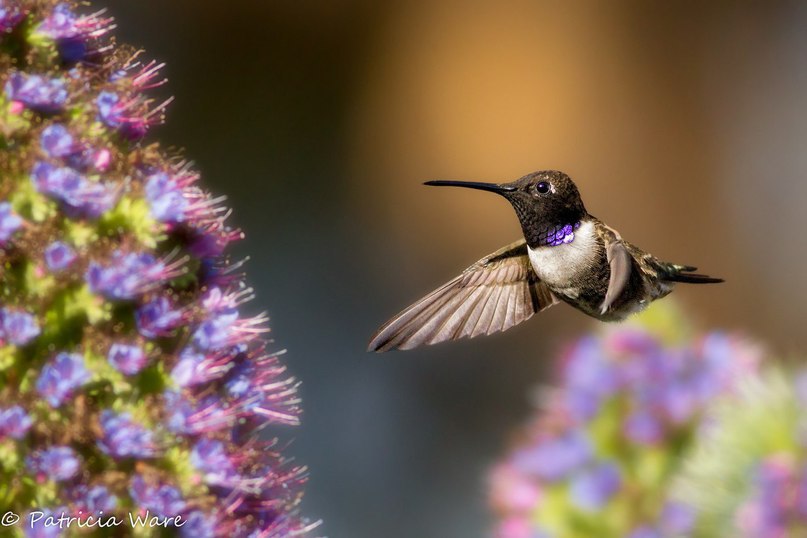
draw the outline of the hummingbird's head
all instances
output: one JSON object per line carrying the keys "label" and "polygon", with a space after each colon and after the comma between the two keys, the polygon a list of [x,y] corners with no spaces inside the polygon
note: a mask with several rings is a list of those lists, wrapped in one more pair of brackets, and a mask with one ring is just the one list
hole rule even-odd
{"label": "hummingbird's head", "polygon": [[425,185],[442,186],[454,186],[478,189],[496,193],[506,198],[512,205],[520,221],[525,238],[530,246],[538,246],[546,236],[547,231],[568,224],[575,224],[585,217],[587,213],[577,188],[569,176],[561,171],[548,170],[535,172],[509,183],[497,184],[457,181],[428,181]]}

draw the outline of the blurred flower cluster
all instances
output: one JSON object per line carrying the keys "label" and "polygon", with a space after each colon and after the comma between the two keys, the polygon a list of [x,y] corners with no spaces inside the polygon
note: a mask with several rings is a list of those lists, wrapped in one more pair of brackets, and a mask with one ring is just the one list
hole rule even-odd
{"label": "blurred flower cluster", "polygon": [[[494,468],[491,477],[491,502],[497,514],[496,538],[529,538],[614,537],[649,538],[691,535],[700,516],[696,505],[673,495],[673,482],[707,424],[707,411],[714,402],[731,397],[748,378],[755,375],[761,356],[759,348],[736,337],[716,332],[692,340],[669,329],[682,323],[671,314],[663,314],[664,320],[607,327],[600,335],[582,337],[562,356],[559,388],[541,392],[539,412],[521,433],[506,458]],[[643,317],[648,319],[666,307],[657,305]]]}
{"label": "blurred flower cluster", "polygon": [[[299,412],[296,385],[264,338],[266,317],[244,317],[242,308],[252,295],[226,248],[243,234],[224,222],[229,211],[197,185],[198,175],[183,159],[142,140],[151,126],[161,122],[165,103],[154,103],[147,91],[162,83],[159,64],[141,61],[138,51],[115,43],[109,36],[114,24],[103,12],[83,13],[87,7],[47,0],[0,0],[0,513],[37,511],[79,518],[147,514],[166,520],[180,515],[184,524],[173,529],[182,536],[280,537],[303,533],[307,526],[296,514],[305,470],[290,463],[264,429],[273,424],[297,424]],[[21,525],[15,530],[34,536],[74,535],[77,530],[44,525]],[[136,531],[120,528],[114,536]]]}
{"label": "blurred flower cluster", "polygon": [[690,504],[701,508],[695,534],[702,537],[783,538],[807,536],[807,394],[807,372],[793,376],[781,369],[770,369],[759,377],[749,380],[741,386],[738,398],[716,405],[708,428],[674,486],[674,496]]}

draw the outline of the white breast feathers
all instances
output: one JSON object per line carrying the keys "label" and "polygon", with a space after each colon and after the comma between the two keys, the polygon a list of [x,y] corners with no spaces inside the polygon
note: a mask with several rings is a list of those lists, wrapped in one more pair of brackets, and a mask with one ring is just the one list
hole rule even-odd
{"label": "white breast feathers", "polygon": [[554,246],[542,246],[528,249],[529,258],[532,266],[538,277],[552,287],[563,287],[580,272],[589,270],[591,264],[596,262],[598,254],[597,236],[593,222],[588,220],[581,223],[580,227],[574,231],[574,238],[572,242]]}

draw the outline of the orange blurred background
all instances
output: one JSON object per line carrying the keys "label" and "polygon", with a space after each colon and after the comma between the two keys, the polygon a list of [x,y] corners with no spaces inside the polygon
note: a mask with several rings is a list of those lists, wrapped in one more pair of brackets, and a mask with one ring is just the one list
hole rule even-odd
{"label": "orange blurred background", "polygon": [[511,209],[502,199],[476,192],[421,187],[428,178],[509,181],[536,169],[561,169],[575,178],[590,212],[617,228],[629,240],[663,258],[693,265],[728,281],[719,287],[680,287],[674,294],[699,326],[743,331],[764,340],[783,357],[807,348],[805,320],[807,197],[807,3],[738,4],[731,2],[591,2],[422,0],[379,2],[369,0],[313,1],[107,0],[121,40],[145,47],[149,55],[168,62],[169,83],[161,92],[178,96],[156,138],[188,149],[211,189],[227,195],[248,238],[241,246],[261,306],[269,309],[278,345],[288,347],[290,369],[303,380],[304,423],[289,451],[312,468],[303,511],[325,521],[321,534],[333,537],[482,537],[489,529],[484,475],[514,427],[528,414],[530,388],[551,380],[552,355],[566,341],[590,329],[595,322],[565,306],[557,307],[504,335],[377,357],[363,352],[369,335],[388,317],[485,254],[515,239],[520,231]]}

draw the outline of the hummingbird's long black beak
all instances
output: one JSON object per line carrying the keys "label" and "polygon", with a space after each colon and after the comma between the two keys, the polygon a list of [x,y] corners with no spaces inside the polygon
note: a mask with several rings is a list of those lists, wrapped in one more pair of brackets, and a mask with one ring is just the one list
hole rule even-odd
{"label": "hummingbird's long black beak", "polygon": [[506,185],[477,182],[446,180],[434,180],[425,182],[424,185],[433,186],[446,186],[461,187],[482,190],[496,193],[502,195],[516,190],[516,187]]}

